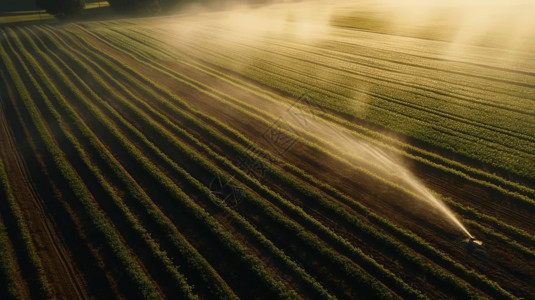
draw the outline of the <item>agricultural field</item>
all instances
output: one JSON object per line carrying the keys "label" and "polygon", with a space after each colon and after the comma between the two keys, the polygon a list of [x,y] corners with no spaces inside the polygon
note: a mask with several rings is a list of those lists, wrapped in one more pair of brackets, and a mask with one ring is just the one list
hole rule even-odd
{"label": "agricultural field", "polygon": [[312,7],[300,3],[158,17],[0,27],[0,265],[1,299],[258,299],[301,298],[312,299],[410,299],[535,298],[535,50],[511,37],[507,45],[497,45],[494,38],[482,38],[472,44],[448,28],[418,31],[414,20],[392,28],[377,16],[375,21],[344,5]]}

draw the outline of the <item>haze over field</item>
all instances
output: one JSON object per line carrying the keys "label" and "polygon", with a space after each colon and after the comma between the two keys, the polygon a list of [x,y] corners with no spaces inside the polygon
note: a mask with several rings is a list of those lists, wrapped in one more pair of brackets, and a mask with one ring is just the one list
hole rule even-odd
{"label": "haze over field", "polygon": [[[412,36],[424,35],[426,37],[445,38],[449,41],[472,44],[485,43],[507,48],[521,48],[532,42],[528,39],[534,35],[535,21],[532,16],[535,9],[535,2],[528,0],[475,0],[471,1],[455,0],[442,0],[436,1],[414,0],[403,1],[397,0],[376,0],[354,1],[341,0],[333,1],[311,0],[313,1],[279,1],[280,3],[249,10],[247,5],[235,5],[236,13],[227,14],[229,26],[238,26],[241,30],[254,31],[258,33],[292,30],[296,30],[306,36],[308,31],[318,30],[328,25],[362,26],[362,29],[367,29]],[[281,27],[283,21],[294,21],[295,28]],[[343,16],[349,18],[348,23],[344,24]]]}

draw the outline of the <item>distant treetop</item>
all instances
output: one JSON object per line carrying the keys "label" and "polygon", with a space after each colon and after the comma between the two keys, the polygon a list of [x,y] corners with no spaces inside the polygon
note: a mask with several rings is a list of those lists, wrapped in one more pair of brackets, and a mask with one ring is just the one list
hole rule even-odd
{"label": "distant treetop", "polygon": [[58,18],[64,18],[76,15],[82,12],[85,6],[86,2],[85,0],[35,0],[36,4],[40,7],[45,10],[50,14]]}
{"label": "distant treetop", "polygon": [[160,0],[108,0],[110,5],[115,11],[123,13],[132,12],[155,13],[159,11],[160,7]]}

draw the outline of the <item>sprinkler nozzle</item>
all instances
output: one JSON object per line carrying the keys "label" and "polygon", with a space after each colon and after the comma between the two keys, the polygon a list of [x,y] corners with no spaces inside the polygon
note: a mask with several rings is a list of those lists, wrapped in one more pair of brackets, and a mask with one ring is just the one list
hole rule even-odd
{"label": "sprinkler nozzle", "polygon": [[464,241],[467,243],[466,245],[468,252],[472,252],[478,248],[482,246],[483,242],[482,241],[475,238],[475,237],[471,237],[467,240]]}

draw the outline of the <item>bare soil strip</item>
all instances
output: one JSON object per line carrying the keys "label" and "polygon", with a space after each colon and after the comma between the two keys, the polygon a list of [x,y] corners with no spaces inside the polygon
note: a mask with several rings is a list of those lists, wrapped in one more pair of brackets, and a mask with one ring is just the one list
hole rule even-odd
{"label": "bare soil strip", "polygon": [[[16,146],[16,142],[9,125],[3,109],[0,109],[0,139],[2,143],[0,150],[13,192],[26,221],[40,258],[56,297],[67,299],[90,299],[85,288],[85,283],[74,263],[71,256],[48,213],[43,206],[42,200],[34,190],[32,179],[29,175],[20,151]],[[9,105],[3,99],[1,105]],[[8,91],[10,97],[14,96]]]}

